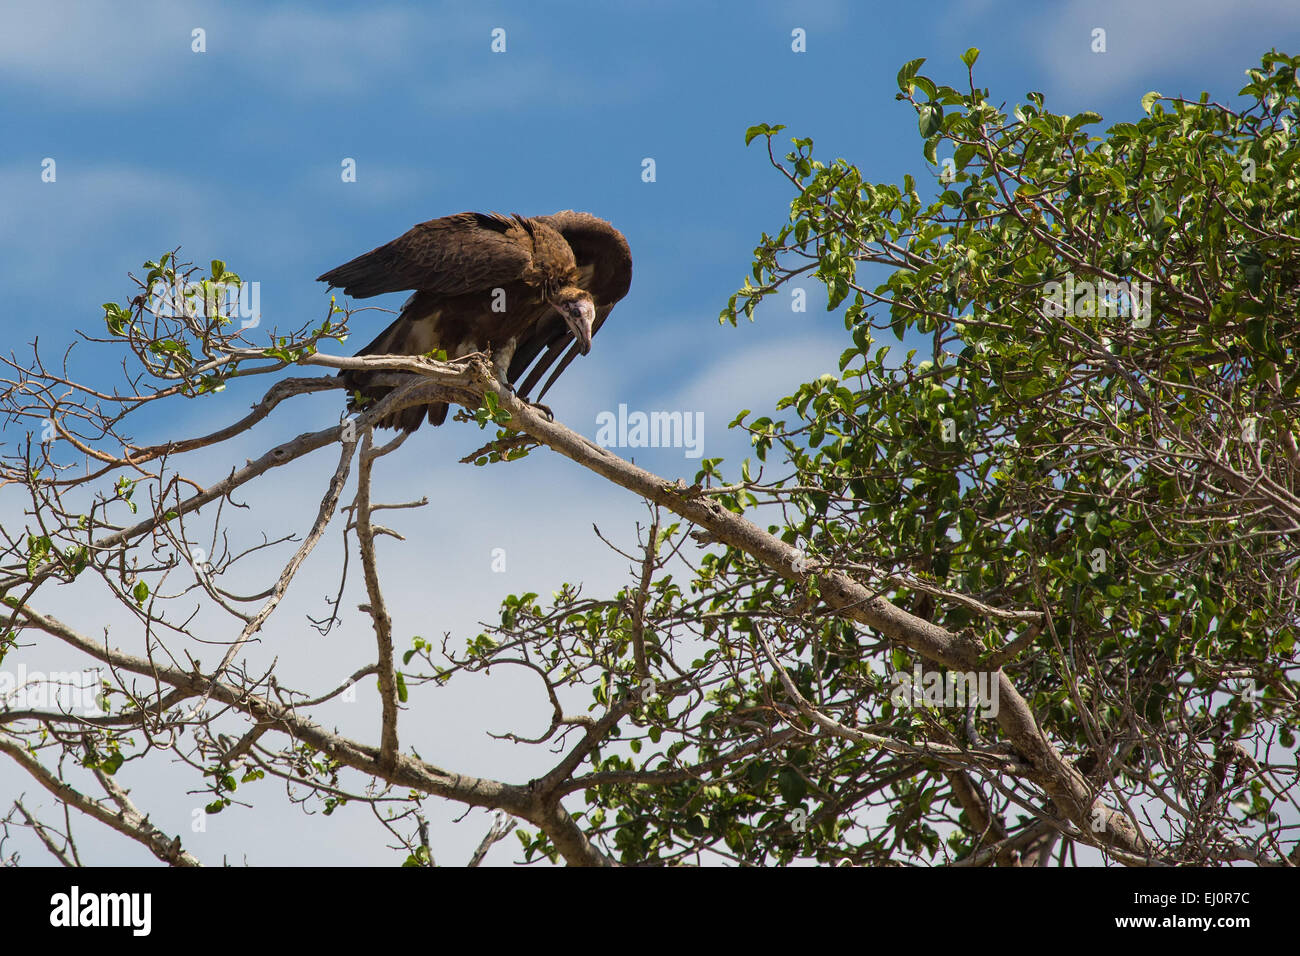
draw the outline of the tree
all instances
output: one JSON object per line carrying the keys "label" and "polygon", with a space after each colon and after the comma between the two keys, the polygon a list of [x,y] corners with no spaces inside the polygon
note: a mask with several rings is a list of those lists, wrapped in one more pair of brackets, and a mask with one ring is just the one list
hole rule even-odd
{"label": "tree", "polygon": [[[167,255],[149,267],[132,306],[107,305],[108,348],[127,348],[133,387],[119,395],[80,385],[40,361],[12,369],[4,411],[48,433],[6,460],[5,483],[30,497],[28,528],[4,534],[5,641],[56,640],[111,668],[94,718],[34,705],[0,712],[0,750],[61,800],[144,843],[168,863],[196,862],[133,806],[114,774],[166,733],[224,808],[239,784],[278,775],[331,804],[381,795],[415,865],[431,861],[418,810],[429,795],[518,817],[524,854],[577,864],[788,863],[1039,865],[1091,848],[1120,863],[1299,863],[1295,795],[1297,546],[1300,536],[1296,313],[1300,274],[1296,59],[1272,52],[1250,73],[1243,107],[1146,95],[1141,118],[1091,136],[1098,114],[1053,115],[1037,93],[1007,115],[975,84],[971,49],[964,90],[935,84],[914,60],[899,71],[899,97],[916,109],[925,158],[939,169],[937,196],[924,203],[915,182],[872,184],[848,161],[820,162],[806,137],[778,159],[775,126],[750,129],[794,191],[788,223],[759,243],[750,280],[722,313],[731,323],[809,277],[823,284],[848,333],[839,372],[801,385],[778,404],[784,419],[738,414],[761,466],[705,459],[693,486],[665,481],[594,444],[502,390],[483,358],[332,358],[317,348],[346,329],[335,313],[259,349],[242,340],[211,290],[237,280],[217,261],[192,292],[205,308],[158,308],[151,287],[187,288],[197,272]],[[377,446],[370,422],[431,398],[456,402],[497,435],[467,461],[499,468],[543,445],[648,501],[634,578],[612,597],[509,595],[496,624],[456,649],[417,638],[402,652],[376,567],[371,472],[402,438]],[[349,680],[377,679],[383,714],[378,742],[350,739],[311,720],[312,707],[346,690],[294,694],[285,674],[246,674],[237,652],[270,616],[339,507],[355,462],[356,482],[344,534],[355,531],[377,661]],[[207,485],[177,471],[187,455],[228,442],[297,394],[339,387],[334,376],[279,379],[248,417],[203,437],[134,448],[122,427],[143,406],[194,400],[229,381],[293,366],[388,369],[400,388],[353,419],[299,436]],[[516,784],[465,776],[403,751],[398,733],[401,710],[465,672],[518,666],[537,676],[555,716],[540,740],[561,753],[548,774]],[[339,456],[317,518],[266,593],[247,599],[222,588],[221,577],[241,554],[195,555],[197,519],[274,468],[329,447]],[[87,576],[108,589],[140,625],[134,654],[67,627],[44,608],[50,589]],[[191,648],[180,599],[212,601],[242,621],[223,663],[211,671],[179,663]],[[8,823],[35,826],[55,853],[69,854],[65,836],[17,806]],[[83,476],[57,455],[65,448],[100,462]],[[162,583],[182,571],[194,581],[164,595]]]}

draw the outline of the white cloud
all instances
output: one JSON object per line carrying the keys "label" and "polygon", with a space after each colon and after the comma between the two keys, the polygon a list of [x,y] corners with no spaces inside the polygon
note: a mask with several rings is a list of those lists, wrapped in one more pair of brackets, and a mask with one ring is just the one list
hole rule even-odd
{"label": "white cloud", "polygon": [[[1289,24],[1292,39],[1300,22],[1294,0],[1241,0],[1232,4],[1215,0],[1149,0],[1140,4],[1127,0],[1073,0],[1068,5],[1044,7],[1022,27],[1027,44],[1060,87],[1073,94],[1102,95],[1174,74],[1180,76],[1188,65],[1202,72],[1205,61],[1245,55],[1240,70],[1256,64],[1258,55],[1287,37],[1283,27]],[[1106,30],[1106,53],[1091,52],[1092,31],[1097,28]],[[1196,88],[1161,92],[1196,96],[1208,81]],[[1134,91],[1134,102],[1146,91]]]}
{"label": "white cloud", "polygon": [[[484,438],[473,426],[455,424],[416,432],[401,450],[377,463],[375,499],[392,502],[429,496],[428,508],[383,512],[382,522],[406,535],[405,543],[382,537],[378,550],[399,655],[417,633],[436,643],[449,631],[455,650],[497,616],[500,599],[510,592],[539,591],[544,598],[564,581],[583,582],[590,596],[609,596],[628,579],[629,569],[594,536],[592,523],[625,548],[632,545],[634,524],[646,514],[640,500],[547,451],[538,451],[522,462],[479,469],[455,461]],[[190,832],[191,813],[207,802],[195,773],[160,760],[129,763],[121,773],[139,805],[207,862],[324,864],[395,863],[368,810],[353,805],[332,819],[330,840],[294,839],[314,824],[273,785],[243,787],[237,796],[256,804],[207,818],[207,832]],[[525,747],[491,739],[489,732],[537,733],[548,724],[550,708],[535,675],[502,665],[486,675],[456,677],[448,686],[415,688],[400,725],[402,745],[454,771],[522,782],[552,766],[556,756],[546,747]],[[343,626],[322,638],[304,616],[321,616],[338,585],[341,516],[301,570],[281,607],[238,659],[258,674],[275,664],[280,685],[320,693],[376,657],[369,619],[356,606],[366,599],[354,557],[351,580],[342,604]],[[338,453],[325,448],[308,459],[274,470],[232,496],[252,509],[225,508],[221,525],[235,551],[309,526]],[[42,590],[33,602],[88,634],[108,634],[112,644],[137,655],[145,651],[139,623],[89,578],[70,587]],[[319,425],[301,400],[284,407],[254,435],[191,455],[183,471],[205,484],[267,449],[280,437]],[[439,862],[463,864],[481,838],[491,818],[475,812],[462,827],[452,822],[465,808],[435,800],[425,801]],[[187,652],[210,669],[223,652],[238,626],[226,613],[209,609],[194,619],[195,638],[166,642],[181,661]],[[373,740],[377,731],[377,698],[372,684],[362,682],[356,703],[321,707],[312,716],[361,740]],[[296,542],[257,554],[220,582],[233,593],[255,593],[266,587]],[[34,646],[14,651],[4,666],[72,670],[84,661],[51,638],[37,638]],[[78,827],[79,842],[88,860],[147,862],[148,858],[102,827]],[[4,526],[15,532],[25,524],[18,489],[11,489],[0,503]],[[0,805],[31,785],[21,774],[5,773]],[[214,507],[203,521],[187,522],[194,539],[206,545]],[[53,800],[35,794],[29,804],[53,820]],[[492,571],[492,548],[506,549],[506,573]],[[498,849],[497,861],[514,858],[514,840]],[[168,579],[173,591],[188,575],[183,568]],[[218,425],[210,408],[205,430]],[[242,732],[236,720],[226,732]]]}
{"label": "white cloud", "polygon": [[[158,93],[158,79],[177,68],[181,57],[191,55],[188,27],[183,32],[175,5],[158,0],[145,0],[132,6],[129,15],[115,5],[82,0],[59,4],[32,0],[17,0],[6,4],[0,16],[0,74],[11,83],[24,84],[39,92],[95,103],[134,99]],[[153,25],[142,35],[160,37],[170,33],[175,37],[171,44],[141,43],[140,22]]]}
{"label": "white cloud", "polygon": [[[505,56],[490,53],[490,21],[485,13],[454,4],[413,7],[398,5],[361,5],[345,10],[321,10],[306,6],[203,4],[182,7],[157,0],[122,7],[85,0],[54,4],[34,0],[16,0],[0,11],[0,76],[40,96],[71,100],[79,104],[134,104],[147,99],[157,100],[161,122],[190,89],[238,87],[242,81],[292,97],[336,100],[343,124],[366,115],[355,112],[376,98],[410,97],[433,114],[525,108],[538,102],[606,101],[623,91],[643,94],[645,84],[609,77],[597,87],[549,61],[550,50],[513,46]],[[192,30],[205,30],[205,52],[192,51]],[[222,104],[201,101],[194,106],[218,108]],[[412,122],[428,121],[414,114]]]}
{"label": "white cloud", "polygon": [[[56,181],[41,182],[42,150],[38,147],[27,163],[12,163],[0,169],[0,183],[4,183],[5,215],[0,218],[0,245],[12,274],[22,275],[27,286],[55,280],[64,289],[70,271],[83,278],[100,263],[86,261],[69,243],[69,237],[86,237],[83,242],[101,244],[107,236],[155,234],[160,242],[210,243],[215,215],[210,216],[204,191],[188,180],[172,173],[120,164],[108,164],[54,149]],[[97,278],[112,276],[117,288],[123,286],[122,273],[165,251],[167,246],[144,249],[124,249],[119,241],[109,254],[119,256]]]}
{"label": "white cloud", "polygon": [[[159,98],[160,110],[172,105],[178,89],[202,81],[206,72],[221,69],[258,76],[282,89],[315,95],[357,93],[371,90],[382,74],[397,74],[414,58],[427,31],[416,29],[421,14],[401,8],[360,7],[345,13],[321,13],[310,9],[200,4],[183,8],[158,0],[148,0],[125,7],[85,0],[54,4],[33,0],[6,4],[0,36],[0,74],[49,95],[74,98],[80,103],[130,102],[149,97]],[[190,48],[193,29],[205,30],[205,52],[199,53]]]}

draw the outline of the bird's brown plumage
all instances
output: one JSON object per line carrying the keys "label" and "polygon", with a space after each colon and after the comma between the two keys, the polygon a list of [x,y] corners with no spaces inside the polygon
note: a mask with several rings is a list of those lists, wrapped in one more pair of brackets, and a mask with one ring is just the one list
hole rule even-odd
{"label": "bird's brown plumage", "polygon": [[[616,302],[626,294],[631,280],[631,254],[624,236],[608,222],[586,213],[569,210],[529,219],[468,212],[423,222],[398,238],[318,277],[356,299],[395,291],[414,290],[396,321],[357,354],[422,354],[443,348],[450,358],[490,348],[499,373],[524,399],[545,373],[559,361],[537,398],[541,397],[575,356],[585,350],[576,339],[574,328],[590,320],[590,335],[598,331]],[[376,424],[413,431],[427,418],[434,425],[444,422],[448,406],[442,402],[405,409]],[[350,390],[370,400],[380,400],[393,387],[369,385],[371,374],[347,371],[340,373]]]}

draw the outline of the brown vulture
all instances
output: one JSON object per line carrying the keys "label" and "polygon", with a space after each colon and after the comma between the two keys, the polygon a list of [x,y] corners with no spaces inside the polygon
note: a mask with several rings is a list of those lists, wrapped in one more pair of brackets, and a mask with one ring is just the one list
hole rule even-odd
{"label": "brown vulture", "polygon": [[[579,352],[585,354],[614,305],[628,292],[631,279],[631,254],[624,235],[606,221],[584,212],[570,210],[533,218],[466,212],[420,223],[400,237],[318,277],[353,298],[365,298],[393,291],[414,290],[395,321],[357,355],[396,354],[418,355],[441,349],[452,359],[476,351],[488,351],[499,376],[523,399],[558,359],[559,363],[536,398],[540,399]],[[448,408],[446,401],[407,408],[376,423],[378,427],[415,431],[426,417],[434,426],[444,423]],[[369,384],[374,373],[346,370],[339,373],[350,391],[376,402],[391,391],[394,386]]]}

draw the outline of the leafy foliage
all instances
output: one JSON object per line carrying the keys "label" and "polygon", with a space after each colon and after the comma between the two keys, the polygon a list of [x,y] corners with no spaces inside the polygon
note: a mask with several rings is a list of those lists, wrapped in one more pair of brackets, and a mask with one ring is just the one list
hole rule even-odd
{"label": "leafy foliage", "polygon": [[[788,222],[757,246],[751,275],[720,316],[732,324],[812,275],[847,330],[839,372],[802,385],[778,404],[784,418],[740,416],[760,462],[790,466],[788,478],[760,486],[748,473],[718,500],[730,510],[782,515],[772,528],[817,566],[849,570],[919,617],[979,639],[1022,691],[1044,731],[1099,791],[1160,818],[1149,835],[1167,861],[1204,863],[1230,859],[1252,840],[1294,858],[1295,835],[1277,813],[1294,780],[1298,555],[1300,267],[1297,58],[1271,52],[1249,76],[1241,108],[1147,94],[1139,118],[1107,127],[1099,114],[1055,115],[1037,92],[1006,114],[971,80],[964,90],[935,82],[912,60],[898,72],[899,98],[916,110],[923,157],[937,168],[932,200],[914,182],[870,184],[850,161],[822,162],[804,137],[780,160],[772,151],[781,126],[751,126],[794,191]],[[705,554],[688,584],[655,579],[638,624],[635,587],[600,605],[521,603],[478,657],[484,664],[526,639],[543,649],[559,683],[595,685],[591,709],[624,706],[628,716],[590,756],[582,824],[625,863],[671,862],[708,850],[752,865],[807,859],[877,864],[953,859],[1033,826],[1045,797],[1028,777],[954,769],[922,754],[927,745],[999,744],[998,727],[959,708],[901,706],[890,699],[891,679],[932,664],[825,611],[815,578],[792,583],[733,547]],[[916,749],[903,754],[821,731],[795,710],[760,649],[764,636],[803,697],[840,724]],[[644,630],[644,664],[635,661],[633,630]],[[642,701],[643,676],[659,695]]]}

